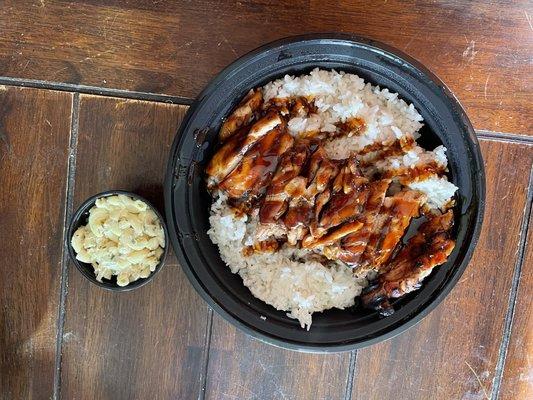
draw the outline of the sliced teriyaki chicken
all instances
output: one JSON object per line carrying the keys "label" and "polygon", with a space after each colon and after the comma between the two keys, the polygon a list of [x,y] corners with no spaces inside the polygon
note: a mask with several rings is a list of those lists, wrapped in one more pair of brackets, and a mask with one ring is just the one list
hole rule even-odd
{"label": "sliced teriyaki chicken", "polygon": [[[332,245],[337,241],[347,235],[354,233],[363,227],[363,222],[355,220],[361,217],[370,192],[368,180],[360,175],[357,165],[357,161],[353,158],[346,161],[333,181],[331,191],[331,195],[326,191],[317,197],[317,208],[321,207],[316,214],[316,221],[313,221],[310,226],[310,234],[302,242],[303,248],[313,248]],[[323,194],[328,194],[327,198],[322,199]]]}
{"label": "sliced teriyaki chicken", "polygon": [[363,210],[369,194],[368,187],[368,179],[362,176],[359,171],[356,160],[351,157],[345,164],[335,178],[332,186],[330,198],[321,210],[319,222],[315,235],[319,237],[326,231],[331,228],[353,219],[359,215]]}
{"label": "sliced teriyaki chicken", "polygon": [[277,169],[267,190],[265,198],[260,208],[259,215],[261,224],[274,223],[284,214],[287,209],[290,193],[286,188],[289,182],[300,174],[303,167],[309,156],[309,144],[306,142],[295,143],[295,146],[289,150],[282,156]]}
{"label": "sliced teriyaki chicken", "polygon": [[307,177],[299,176],[289,182],[285,189],[289,194],[290,200],[288,209],[283,218],[283,222],[287,230],[287,240],[289,244],[294,245],[304,237],[308,229],[308,226],[313,217],[313,211],[314,197],[309,198],[306,195]]}
{"label": "sliced teriyaki chicken", "polygon": [[294,102],[290,110],[290,113],[291,117],[306,117],[312,109],[313,108],[305,98],[301,97],[298,97]]}
{"label": "sliced teriyaki chicken", "polygon": [[404,234],[412,218],[418,217],[420,208],[427,198],[421,192],[409,190],[403,190],[391,197],[386,197],[379,213],[375,219],[368,243],[363,254],[359,272],[366,270],[373,269],[378,270],[389,258]]}
{"label": "sliced teriyaki chicken", "polygon": [[334,228],[329,231],[324,235],[318,238],[314,238],[312,235],[308,235],[302,242],[302,247],[311,249],[323,246],[330,246],[344,237],[358,231],[363,227],[363,222],[356,220],[354,221],[350,221],[343,224],[339,227]]}
{"label": "sliced teriyaki chicken", "polygon": [[364,172],[376,174],[383,178],[392,178],[404,185],[406,185],[416,180],[422,180],[433,175],[443,175],[447,169],[447,162],[443,151],[439,150],[441,146],[432,151],[428,151],[417,145],[414,139],[411,135],[406,135],[382,149],[365,155],[360,156],[361,162],[368,167]]}
{"label": "sliced teriyaki chicken", "polygon": [[210,190],[217,185],[233,171],[241,161],[246,152],[260,139],[279,125],[283,124],[281,116],[275,112],[270,112],[251,126],[248,132],[244,127],[228,139],[223,145],[214,155],[206,168],[207,180],[207,185]]}
{"label": "sliced teriyaki chicken", "polygon": [[219,139],[223,142],[225,141],[237,131],[241,126],[248,125],[254,117],[254,113],[260,108],[263,103],[262,91],[258,90],[251,90],[245,97],[229,117],[225,121],[222,126],[219,133]]}
{"label": "sliced teriyaki chicken", "polygon": [[293,144],[294,140],[292,136],[278,128],[276,128],[268,133],[253,145],[250,150],[246,153],[237,167],[219,184],[219,188],[226,192],[229,198],[243,200],[249,202],[264,194],[268,185],[281,157]]}
{"label": "sliced teriyaki chicken", "polygon": [[362,295],[363,304],[367,307],[377,309],[389,316],[393,311],[386,299],[400,297],[419,288],[423,279],[431,273],[433,268],[445,262],[455,246],[455,242],[450,237],[450,233],[453,223],[453,212],[450,210],[444,214],[431,217],[428,221],[421,225],[417,233],[410,239],[406,245],[383,270],[376,283],[370,286]]}
{"label": "sliced teriyaki chicken", "polygon": [[366,128],[365,122],[362,118],[358,117],[355,117],[348,119],[344,122],[337,124],[337,132],[332,136],[348,136],[346,137],[358,136],[363,133]]}
{"label": "sliced teriyaki chicken", "polygon": [[377,150],[370,147],[364,148],[356,155],[362,167],[369,167],[371,168],[374,163],[384,160],[390,157],[401,156],[405,154],[416,146],[416,141],[412,135],[405,135],[400,138],[383,144]]}
{"label": "sliced teriyaki chicken", "polygon": [[318,147],[310,158],[306,176],[299,176],[290,181],[287,187],[291,200],[289,204],[289,208],[283,219],[283,221],[288,230],[288,240],[289,244],[293,245],[303,238],[308,231],[311,223],[316,218],[315,208],[316,198],[327,189],[331,180],[335,177],[338,172],[338,168],[335,162],[328,159],[324,150],[322,147]]}
{"label": "sliced teriyaki chicken", "polygon": [[367,201],[361,219],[363,226],[357,232],[350,234],[343,238],[340,244],[324,250],[332,258],[337,258],[346,263],[352,265],[357,265],[366,247],[371,234],[375,219],[383,204],[387,190],[391,182],[390,178],[369,183],[368,188],[369,192]]}

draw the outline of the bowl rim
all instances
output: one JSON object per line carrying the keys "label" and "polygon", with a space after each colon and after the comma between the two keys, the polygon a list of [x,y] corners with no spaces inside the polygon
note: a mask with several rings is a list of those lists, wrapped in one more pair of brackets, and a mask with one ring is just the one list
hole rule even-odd
{"label": "bowl rim", "polygon": [[[170,222],[169,227],[171,233],[170,240],[179,262],[187,277],[195,289],[208,304],[212,308],[227,321],[249,335],[265,343],[278,347],[291,350],[312,353],[331,353],[354,350],[393,338],[417,324],[441,303],[460,279],[471,259],[480,235],[485,210],[486,186],[484,166],[478,139],[466,112],[457,98],[441,79],[420,62],[402,51],[384,43],[358,35],[333,32],[334,33],[316,33],[286,37],[263,45],[238,58],[219,72],[204,88],[191,105],[177,132],[170,150],[164,188],[165,204],[165,213]],[[260,54],[273,51],[287,45],[321,40],[351,44],[374,51],[380,51],[384,56],[392,57],[411,65],[440,88],[453,106],[455,112],[465,130],[465,138],[471,142],[474,158],[472,162],[478,169],[478,178],[472,182],[478,193],[477,211],[469,243],[462,259],[454,265],[454,273],[431,299],[426,302],[406,321],[374,337],[361,340],[357,342],[314,344],[282,339],[267,332],[257,330],[222,307],[207,291],[195,273],[180,242],[183,235],[177,231],[173,217],[173,181],[184,173],[186,177],[189,171],[181,171],[176,168],[177,149],[181,147],[184,131],[196,110],[207,95],[214,91],[219,84],[226,79],[226,75]]]}
{"label": "bowl rim", "polygon": [[[168,229],[165,220],[161,214],[153,204],[143,197],[133,192],[122,190],[106,190],[90,197],[83,201],[73,214],[70,220],[65,241],[71,261],[73,262],[78,270],[85,278],[98,287],[111,291],[118,292],[127,292],[141,287],[149,283],[165,264],[167,259],[169,245],[170,243]],[[72,248],[71,239],[74,233],[74,229],[80,227],[78,223],[84,213],[94,206],[97,199],[120,194],[128,196],[146,203],[157,216],[164,231],[165,239],[165,247],[161,256],[160,260],[155,269],[148,277],[139,279],[130,283],[125,286],[120,286],[115,283],[97,281],[93,271],[89,272],[82,264],[90,265],[89,264],[80,262],[76,257],[76,251]]]}

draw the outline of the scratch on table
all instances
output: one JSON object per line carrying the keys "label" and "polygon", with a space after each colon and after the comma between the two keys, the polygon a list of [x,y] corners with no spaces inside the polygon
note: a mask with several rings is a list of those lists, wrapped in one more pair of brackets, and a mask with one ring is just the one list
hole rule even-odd
{"label": "scratch on table", "polygon": [[470,276],[467,276],[462,279],[457,283],[460,284],[461,284],[466,281],[472,277],[472,273]]}
{"label": "scratch on table", "polygon": [[223,34],[222,36],[223,40],[229,47],[236,57],[237,55],[238,57],[238,54],[234,48],[228,40]]}
{"label": "scratch on table", "polygon": [[30,62],[30,60],[28,60],[22,69],[22,72],[25,71],[25,70],[28,66]]}
{"label": "scratch on table", "polygon": [[[97,53],[96,56],[92,55],[90,55],[80,60],[76,62],[82,63],[86,61],[88,61],[106,54],[112,53],[115,50],[111,49],[103,52]],[[126,47],[128,47],[127,45]]]}
{"label": "scratch on table", "polygon": [[116,20],[118,13],[119,12],[115,13],[114,17],[109,27],[110,28],[112,28]]}
{"label": "scratch on table", "polygon": [[272,374],[272,372],[268,370],[271,368],[266,369],[268,368],[267,367],[260,359],[258,360],[257,361],[259,365],[263,371],[264,372],[268,374]]}
{"label": "scratch on table", "polygon": [[277,386],[275,391],[274,394],[277,393],[280,395],[281,395],[282,399],[285,400],[287,399],[286,395],[283,389],[279,386]]}
{"label": "scratch on table", "polygon": [[524,10],[524,13],[527,21],[531,30],[533,31],[533,26],[530,18],[526,10]]}
{"label": "scratch on table", "polygon": [[183,48],[192,45],[192,43],[194,42],[191,41],[187,42],[181,45],[176,48],[175,47],[175,51]]}
{"label": "scratch on table", "polygon": [[488,84],[491,73],[490,72],[487,76],[484,87],[484,99],[486,100],[487,98],[487,94]]}
{"label": "scratch on table", "polygon": [[134,103],[130,100],[121,100],[115,103],[115,110],[118,110],[124,108],[129,104]]}
{"label": "scratch on table", "polygon": [[0,126],[0,142],[6,143],[5,144],[7,150],[7,154],[11,154],[12,152],[12,147],[9,138],[5,132],[2,126]]}
{"label": "scratch on table", "polygon": [[238,383],[236,383],[237,387],[244,390],[245,391],[253,397],[249,397],[251,398],[253,398],[257,397],[257,394],[242,384]]}
{"label": "scratch on table", "polygon": [[47,119],[45,119],[45,121],[47,124],[47,126],[48,124],[51,128],[52,126],[49,120]]}
{"label": "scratch on table", "polygon": [[63,340],[66,344],[67,343],[72,340],[76,340],[78,339],[77,335],[76,335],[72,332],[67,332],[63,334]]}
{"label": "scratch on table", "polygon": [[414,41],[415,37],[413,36],[404,47],[403,50],[404,51],[406,51],[410,44]]}
{"label": "scratch on table", "polygon": [[490,399],[483,384],[482,383],[480,378],[478,375],[469,363],[465,360],[466,365],[467,365],[474,375],[477,380],[478,383],[482,390],[484,395],[487,400],[491,400]]}
{"label": "scratch on table", "polygon": [[467,58],[469,62],[472,62],[477,54],[479,52],[475,50],[475,43],[477,43],[473,40],[470,40],[470,42],[469,44],[463,52],[462,54],[463,58]]}
{"label": "scratch on table", "polygon": [[[116,12],[114,15],[114,17],[110,24],[108,26],[106,25],[103,29],[103,36],[105,42],[107,39],[107,34],[108,30],[112,28],[115,21],[119,12]],[[107,18],[104,20],[109,21],[110,18]]]}
{"label": "scratch on table", "polygon": [[63,68],[62,68],[56,71],[50,78],[50,79],[54,78],[61,72],[68,69],[69,68],[68,66]]}
{"label": "scratch on table", "polygon": [[223,392],[222,394],[223,398],[228,398],[233,399],[240,400],[240,397],[236,396],[238,395],[234,395],[232,394]]}

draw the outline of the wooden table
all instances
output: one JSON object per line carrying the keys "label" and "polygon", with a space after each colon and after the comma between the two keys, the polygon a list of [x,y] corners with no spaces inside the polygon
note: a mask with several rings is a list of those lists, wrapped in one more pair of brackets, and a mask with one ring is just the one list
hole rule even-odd
{"label": "wooden table", "polygon": [[[2,277],[0,281],[0,399],[463,399],[533,399],[533,232],[531,225],[533,142],[532,72],[533,58],[533,7],[531,2],[439,1],[324,2],[312,0],[241,2],[196,1],[88,0],[82,2],[5,0],[0,3],[0,245]],[[474,256],[460,282],[443,303],[417,326],[391,340],[356,352],[326,355],[303,354],[278,349],[249,338],[213,313],[190,286],[174,257],[150,285],[126,294],[106,293],[83,278],[68,260],[64,245],[65,225],[80,202],[96,192],[112,188],[132,189],[162,207],[162,181],[169,147],[191,100],[221,68],[260,44],[289,35],[320,31],[342,31],[365,35],[400,48],[428,66],[449,85],[468,112],[480,138],[487,174],[487,204],[483,231]]]}

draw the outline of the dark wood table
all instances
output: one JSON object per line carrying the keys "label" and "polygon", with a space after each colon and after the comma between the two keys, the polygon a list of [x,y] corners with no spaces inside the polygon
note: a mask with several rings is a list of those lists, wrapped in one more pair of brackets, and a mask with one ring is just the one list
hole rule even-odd
{"label": "dark wood table", "polygon": [[[320,1],[262,2],[87,0],[81,2],[5,0],[0,3],[0,319],[0,399],[458,399],[533,399],[533,231],[531,225],[533,142],[533,4],[528,1],[422,1],[338,2]],[[190,102],[212,76],[237,57],[266,42],[289,35],[320,31],[340,31],[365,35],[400,48],[428,66],[448,84],[469,113],[481,143],[487,175],[487,204],[483,231],[474,256],[460,282],[440,306],[415,327],[394,339],[359,351],[327,355],[301,354],[268,346],[241,333],[212,312],[190,286],[174,256],[151,284],[127,294],[105,292],[84,279],[68,260],[64,245],[65,225],[80,202],[96,192],[112,188],[132,189],[162,207],[162,182],[169,147]]]}

